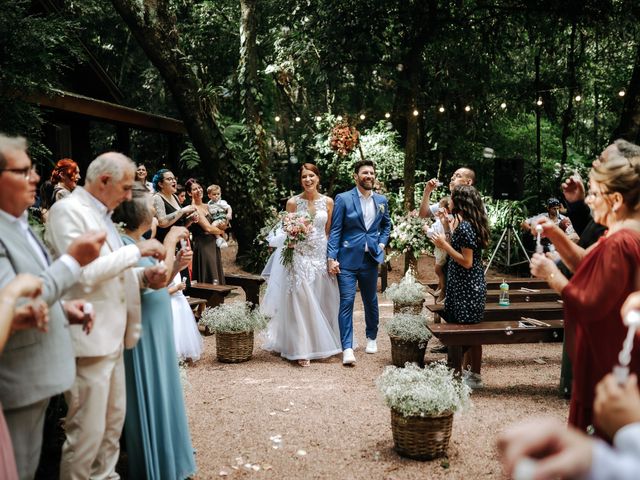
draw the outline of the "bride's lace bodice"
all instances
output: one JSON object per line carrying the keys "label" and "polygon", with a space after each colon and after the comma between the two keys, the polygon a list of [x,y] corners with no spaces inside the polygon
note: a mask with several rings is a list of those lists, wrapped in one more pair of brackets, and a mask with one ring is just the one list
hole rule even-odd
{"label": "bride's lace bodice", "polygon": [[296,212],[308,212],[312,215],[314,228],[305,241],[299,243],[296,247],[291,270],[290,283],[291,288],[298,286],[302,281],[311,283],[319,272],[326,272],[327,265],[326,260],[327,239],[325,231],[326,224],[328,220],[327,197],[323,196],[313,202],[313,209],[310,209],[307,201],[300,197],[296,197]]}

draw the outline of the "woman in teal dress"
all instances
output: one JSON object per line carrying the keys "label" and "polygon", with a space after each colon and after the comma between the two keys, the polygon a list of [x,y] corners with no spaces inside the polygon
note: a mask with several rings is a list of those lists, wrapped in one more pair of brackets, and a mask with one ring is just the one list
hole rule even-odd
{"label": "woman in teal dress", "polygon": [[[174,343],[171,302],[167,288],[157,290],[141,288],[142,334],[140,340],[134,349],[125,351],[125,362],[127,407],[124,434],[128,456],[129,478],[154,480],[158,479],[183,480],[196,472],[193,447],[191,441]],[[149,229],[153,215],[150,194],[134,188],[133,199],[120,205],[113,215],[113,222],[124,224],[125,232],[123,239],[125,246],[140,241],[143,233]],[[167,235],[164,242],[167,252],[166,263],[169,267],[178,268],[173,275],[189,261],[191,253],[175,255],[176,243],[189,234],[184,227],[174,227]],[[154,264],[155,260],[143,257],[137,266],[144,267]]]}

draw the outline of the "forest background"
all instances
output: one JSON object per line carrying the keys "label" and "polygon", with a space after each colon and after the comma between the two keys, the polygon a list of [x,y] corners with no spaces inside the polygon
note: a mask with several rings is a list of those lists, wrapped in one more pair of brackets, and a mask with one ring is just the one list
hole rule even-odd
{"label": "forest background", "polygon": [[[524,158],[524,195],[521,201],[489,201],[494,236],[512,220],[544,210],[544,198],[561,195],[558,186],[567,175],[578,173],[585,177],[592,159],[614,138],[640,141],[640,3],[633,0],[504,1],[370,0],[152,0],[0,0],[0,131],[29,137],[33,160],[44,166],[57,162],[42,140],[43,110],[29,100],[35,94],[53,94],[71,83],[75,67],[93,55],[122,94],[122,105],[183,120],[187,133],[182,139],[178,178],[196,177],[223,186],[223,196],[235,209],[234,231],[238,242],[238,261],[248,269],[259,269],[263,256],[255,238],[283,199],[299,189],[297,170],[304,161],[318,163],[325,193],[333,195],[352,186],[350,166],[362,155],[377,162],[379,177],[392,198],[396,215],[414,209],[426,180],[435,176],[446,183],[453,169],[465,165],[476,170],[479,190],[491,194],[495,158]],[[133,129],[128,154],[153,172],[166,165],[166,146],[161,135]],[[329,147],[330,131],[341,120],[358,129],[362,147],[343,157]],[[98,122],[91,125],[91,149],[94,155],[114,147],[117,134],[115,126]]]}

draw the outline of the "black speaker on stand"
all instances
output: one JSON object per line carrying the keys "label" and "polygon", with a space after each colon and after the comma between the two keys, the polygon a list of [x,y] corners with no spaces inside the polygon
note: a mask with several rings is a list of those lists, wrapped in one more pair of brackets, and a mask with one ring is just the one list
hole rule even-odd
{"label": "black speaker on stand", "polygon": [[[524,191],[524,159],[521,157],[513,157],[509,158],[494,158],[493,199],[498,200],[518,200],[522,199]],[[512,242],[514,237],[529,263],[530,259],[516,229],[512,223],[512,218],[509,219],[493,252],[485,269],[485,275],[490,267],[499,248],[506,237],[507,254],[505,266],[509,267],[525,263],[525,261],[511,263]]]}

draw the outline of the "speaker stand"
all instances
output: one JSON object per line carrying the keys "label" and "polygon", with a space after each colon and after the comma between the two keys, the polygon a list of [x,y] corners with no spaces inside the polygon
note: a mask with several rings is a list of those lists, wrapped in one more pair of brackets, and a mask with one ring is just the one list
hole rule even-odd
{"label": "speaker stand", "polygon": [[[498,250],[500,247],[506,236],[507,255],[505,267],[510,267],[526,263],[531,261],[529,256],[516,230],[512,225],[507,225],[504,229],[498,242],[494,250],[484,271],[485,276],[490,267]],[[519,245],[527,260],[513,263],[511,262],[512,240],[515,236],[518,245]]]}

